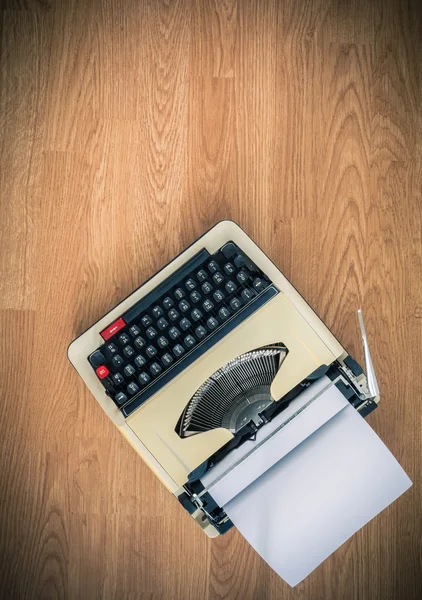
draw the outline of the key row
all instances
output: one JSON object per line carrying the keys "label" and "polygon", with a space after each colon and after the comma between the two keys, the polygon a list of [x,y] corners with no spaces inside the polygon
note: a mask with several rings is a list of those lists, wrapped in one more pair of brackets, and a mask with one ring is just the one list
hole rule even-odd
{"label": "key row", "polygon": [[[181,313],[177,310],[173,308],[168,311],[166,317],[161,317],[157,320],[155,328],[152,324],[146,328],[145,333],[146,337],[151,340],[156,338],[160,331],[163,331],[180,318],[181,314],[186,313],[191,307],[185,300],[185,305],[180,307]],[[243,303],[252,299],[256,293],[251,289],[244,289],[239,297],[232,298],[229,304],[232,310],[236,311],[241,307]],[[219,308],[211,299],[207,299],[203,302],[201,307],[206,314],[218,308],[218,314],[223,320],[229,317],[231,312],[225,307]],[[133,341],[138,348],[146,344],[144,337],[140,336],[141,330],[137,325],[133,325],[129,328],[129,332],[134,339]],[[123,333],[118,336],[118,343],[123,347],[128,346],[132,341],[131,337],[127,333]],[[203,312],[198,308],[194,308],[191,312],[189,316],[193,321],[198,321],[204,317]],[[113,341],[105,345],[105,349],[108,354],[112,355],[118,352],[118,347]],[[183,330],[187,330],[192,325],[187,316],[180,320],[179,325]],[[223,302],[224,298],[221,292],[217,291],[213,296],[213,300],[217,303]],[[153,323],[152,320],[147,323]]]}
{"label": "key row", "polygon": [[[166,352],[157,360],[161,361],[163,367],[167,368],[173,364],[174,360],[179,358],[184,355],[186,351],[181,344],[176,344],[171,350]],[[117,372],[110,375],[114,385],[118,386],[124,383],[125,377],[128,379],[132,378],[136,373],[136,369],[132,364],[128,364],[124,367],[123,372]],[[142,355],[138,355],[134,362],[137,368],[140,369],[144,367],[149,369],[154,376],[158,375],[161,371],[161,366],[159,371],[154,365],[159,363],[155,362],[147,365],[147,360]]]}
{"label": "key row", "polygon": [[[143,344],[139,349],[144,348],[145,353],[149,358],[153,358],[158,352],[157,348],[154,345],[150,344],[145,348]],[[125,363],[125,359],[119,354],[115,354],[111,361],[112,365],[116,368],[120,368]],[[195,328],[194,332],[198,340],[204,339],[208,332],[204,326],[200,325]],[[195,345],[197,341],[193,335],[189,334],[183,338],[183,342],[188,349]],[[164,336],[160,336],[156,342],[158,348],[162,350],[168,346],[170,342],[168,338]],[[219,326],[218,320],[211,316],[206,322],[207,327],[211,331],[215,329]],[[124,356],[128,359],[132,359],[136,353],[135,349],[128,345],[123,351]],[[182,335],[180,331],[176,329],[168,336],[174,341]],[[101,364],[105,362],[105,356],[100,352],[96,352],[98,364]]]}

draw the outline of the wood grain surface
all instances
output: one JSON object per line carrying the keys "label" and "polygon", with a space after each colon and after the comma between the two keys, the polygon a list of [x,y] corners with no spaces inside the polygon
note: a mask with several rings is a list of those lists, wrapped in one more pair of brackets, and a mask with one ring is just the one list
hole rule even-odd
{"label": "wood grain surface", "polygon": [[[0,247],[0,386],[2,411],[0,425],[0,598],[61,598],[229,599],[394,600],[421,598],[422,581],[421,404],[422,293],[422,3],[396,0],[180,0],[176,1],[102,0],[7,0],[1,2],[0,126],[1,192]],[[381,407],[367,418],[415,483],[412,489],[355,535],[294,590],[277,577],[235,530],[211,542],[156,479],[105,416],[66,359],[69,342],[213,224],[224,217],[237,221],[278,265],[352,354],[362,361],[356,309],[363,307],[382,396]]]}

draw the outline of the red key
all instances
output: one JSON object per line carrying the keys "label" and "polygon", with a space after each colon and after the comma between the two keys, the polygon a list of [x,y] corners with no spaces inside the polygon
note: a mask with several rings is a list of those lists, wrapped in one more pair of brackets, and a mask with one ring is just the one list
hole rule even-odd
{"label": "red key", "polygon": [[99,366],[96,370],[96,372],[99,378],[102,379],[103,379],[109,375],[109,371],[107,367],[103,365],[104,366]]}
{"label": "red key", "polygon": [[99,334],[104,338],[102,339],[107,340],[117,333],[119,330],[123,328],[126,324],[122,317],[120,318]]}

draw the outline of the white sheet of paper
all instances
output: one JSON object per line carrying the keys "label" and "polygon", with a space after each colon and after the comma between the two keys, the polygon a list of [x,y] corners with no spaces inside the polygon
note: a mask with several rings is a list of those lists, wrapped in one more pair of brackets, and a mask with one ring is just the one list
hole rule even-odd
{"label": "white sheet of paper", "polygon": [[[376,434],[354,408],[348,405],[250,485],[224,506],[226,512],[240,532],[270,566],[292,587],[301,581],[335,550],[364,525],[407,490],[412,484],[404,471]],[[341,393],[337,390],[339,403],[344,401]]]}
{"label": "white sheet of paper", "polygon": [[341,395],[328,377],[322,377],[305,390],[281,413],[272,419],[266,426],[259,429],[254,441],[246,442],[232,451],[212,469],[206,472],[201,481],[213,498],[220,506],[224,506],[260,476],[300,444],[342,409],[349,405],[348,401]]}

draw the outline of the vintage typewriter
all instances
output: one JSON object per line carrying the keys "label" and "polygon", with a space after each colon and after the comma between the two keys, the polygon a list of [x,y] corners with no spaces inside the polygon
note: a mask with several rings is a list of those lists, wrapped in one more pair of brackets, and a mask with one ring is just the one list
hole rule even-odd
{"label": "vintage typewriter", "polygon": [[[263,252],[238,225],[230,221],[221,221],[70,344],[67,355],[103,409],[142,458],[209,536],[213,537],[228,530],[232,525],[223,508],[212,497],[212,482],[231,475],[235,466],[253,453],[255,444],[260,446],[285,424],[283,413],[291,421],[312,402],[311,386],[323,377],[337,387],[352,406],[364,417],[377,406],[379,395],[360,312],[367,376],[296,290]],[[291,410],[306,393],[307,400]]]}

